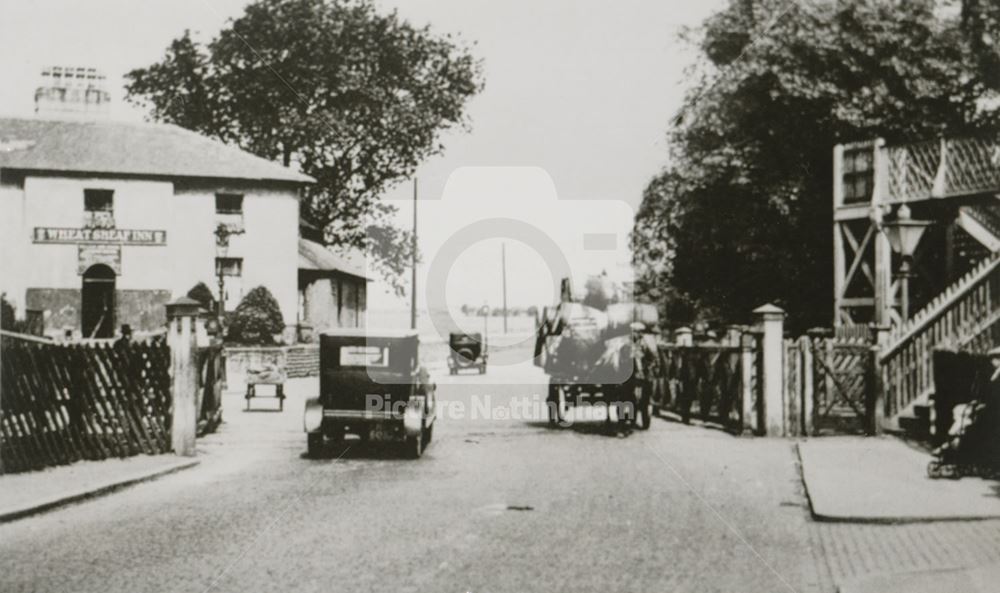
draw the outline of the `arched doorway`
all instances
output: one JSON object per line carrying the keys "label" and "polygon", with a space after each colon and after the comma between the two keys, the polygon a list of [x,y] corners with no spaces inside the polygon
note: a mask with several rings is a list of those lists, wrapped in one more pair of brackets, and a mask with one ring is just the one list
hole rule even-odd
{"label": "arched doorway", "polygon": [[82,331],[84,338],[108,338],[113,337],[115,322],[115,287],[116,275],[111,268],[103,264],[95,264],[88,268],[83,275],[83,282],[81,294],[81,309]]}

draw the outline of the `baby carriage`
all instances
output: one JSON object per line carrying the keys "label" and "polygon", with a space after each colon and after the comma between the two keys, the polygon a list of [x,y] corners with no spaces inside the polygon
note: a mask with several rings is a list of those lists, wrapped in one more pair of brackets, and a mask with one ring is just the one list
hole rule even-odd
{"label": "baby carriage", "polygon": [[[983,356],[951,353],[935,353],[935,383],[944,377],[949,379],[951,389],[935,395],[935,409],[940,420],[937,426],[941,444],[933,452],[934,459],[926,466],[929,478],[945,478],[956,479],[966,476],[1000,478],[1000,400],[997,396],[997,384],[1000,379],[1000,350],[990,352],[991,365]],[[955,390],[957,374],[973,377],[971,381]]]}

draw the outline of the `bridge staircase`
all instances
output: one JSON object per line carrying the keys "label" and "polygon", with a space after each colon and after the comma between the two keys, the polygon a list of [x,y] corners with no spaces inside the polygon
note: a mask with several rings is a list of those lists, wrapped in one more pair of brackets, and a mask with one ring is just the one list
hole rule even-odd
{"label": "bridge staircase", "polygon": [[956,256],[968,271],[909,319],[900,321],[890,331],[880,355],[885,404],[886,428],[902,430],[921,436],[928,436],[931,424],[930,401],[934,391],[932,360],[934,350],[941,348],[984,353],[1000,343],[1000,142],[987,138],[939,139],[939,140],[892,147],[879,146],[878,169],[873,180],[878,201],[887,206],[903,203],[941,203],[945,199],[959,206],[953,223],[965,233],[956,233]]}

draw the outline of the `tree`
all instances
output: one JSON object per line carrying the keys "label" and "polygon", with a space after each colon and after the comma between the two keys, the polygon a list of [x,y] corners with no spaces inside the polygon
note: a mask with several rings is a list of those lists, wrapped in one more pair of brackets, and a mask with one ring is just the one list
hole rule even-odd
{"label": "tree", "polygon": [[16,312],[14,306],[6,299],[6,293],[0,293],[0,329],[12,331],[16,331],[17,325]]}
{"label": "tree", "polygon": [[964,0],[962,4],[962,24],[971,52],[974,57],[984,84],[995,92],[1000,90],[1000,4],[993,0]]}
{"label": "tree", "polygon": [[269,290],[263,286],[258,286],[247,293],[230,317],[227,339],[232,342],[244,344],[259,344],[266,345],[274,343],[274,336],[281,333],[285,327],[279,305]]}
{"label": "tree", "polygon": [[750,310],[768,301],[788,309],[792,329],[829,324],[832,296],[832,148],[836,143],[884,137],[892,143],[931,138],[943,132],[954,135],[1000,131],[997,111],[983,110],[978,102],[986,85],[969,54],[958,19],[937,17],[933,0],[888,3],[878,0],[844,0],[834,3],[791,3],[781,0],[733,0],[720,12],[707,19],[700,31],[700,59],[690,74],[694,81],[668,135],[671,150],[669,166],[648,184],[633,235],[638,291],[662,302],[667,321],[688,323],[698,319],[721,322],[749,321]]}
{"label": "tree", "polygon": [[293,162],[318,181],[303,199],[303,216],[324,232],[326,243],[366,249],[374,266],[401,291],[401,281],[411,259],[410,234],[391,225],[390,218],[396,208],[378,199],[390,187],[411,175],[420,162],[444,149],[438,138],[445,129],[468,127],[464,106],[482,87],[481,65],[465,46],[450,36],[435,36],[428,27],[418,28],[400,19],[396,12],[379,14],[372,0],[255,0],[207,45],[198,44],[187,31],[171,43],[162,61],[127,73],[126,98],[148,109],[153,119],[177,124],[290,166]]}
{"label": "tree", "polygon": [[189,290],[187,294],[187,297],[199,302],[204,309],[208,311],[215,311],[215,299],[213,293],[204,282],[199,282]]}

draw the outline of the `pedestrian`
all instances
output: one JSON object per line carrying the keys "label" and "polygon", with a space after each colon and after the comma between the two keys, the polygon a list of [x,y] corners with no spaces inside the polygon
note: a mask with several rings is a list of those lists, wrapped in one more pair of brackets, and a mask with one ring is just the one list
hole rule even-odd
{"label": "pedestrian", "polygon": [[129,324],[122,324],[120,332],[120,337],[115,341],[113,345],[116,350],[128,349],[132,343],[132,330]]}

